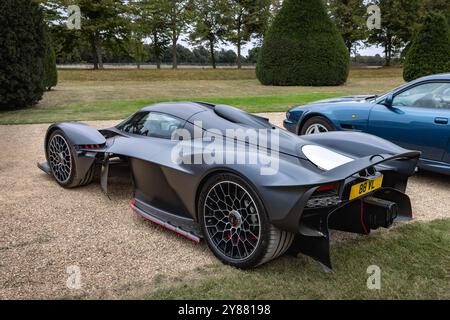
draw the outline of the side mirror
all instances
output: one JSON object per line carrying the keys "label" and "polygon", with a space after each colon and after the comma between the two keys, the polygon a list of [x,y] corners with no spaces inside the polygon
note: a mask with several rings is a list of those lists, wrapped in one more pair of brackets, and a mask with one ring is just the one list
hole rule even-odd
{"label": "side mirror", "polygon": [[391,108],[393,106],[393,102],[394,98],[392,94],[388,94],[390,95],[387,95],[383,103],[386,107]]}

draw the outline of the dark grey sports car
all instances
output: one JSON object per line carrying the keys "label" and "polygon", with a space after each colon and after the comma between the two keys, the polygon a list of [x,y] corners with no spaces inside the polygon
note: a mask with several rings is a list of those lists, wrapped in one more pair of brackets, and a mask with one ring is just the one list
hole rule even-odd
{"label": "dark grey sports car", "polygon": [[406,150],[380,138],[362,133],[338,132],[300,137],[275,127],[266,119],[249,114],[229,106],[192,102],[155,104],[144,108],[113,128],[98,130],[81,123],[61,123],[50,126],[45,137],[45,148],[47,163],[39,164],[40,168],[49,174],[63,187],[70,188],[89,184],[93,179],[97,169],[101,170],[100,179],[103,190],[107,192],[108,177],[112,165],[129,167],[134,191],[131,207],[134,211],[150,220],[197,242],[204,238],[215,255],[223,262],[241,268],[249,268],[263,264],[285,253],[309,255],[331,269],[329,250],[329,229],[368,235],[370,231],[381,227],[389,228],[397,218],[412,218],[412,211],[408,196],[404,194],[408,178],[415,172],[420,152]]}

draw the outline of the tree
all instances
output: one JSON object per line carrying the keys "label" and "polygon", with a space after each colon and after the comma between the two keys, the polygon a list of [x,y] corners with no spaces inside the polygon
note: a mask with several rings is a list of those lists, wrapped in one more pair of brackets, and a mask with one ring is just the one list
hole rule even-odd
{"label": "tree", "polygon": [[50,0],[46,3],[57,7],[59,11],[65,11],[69,5],[76,5],[80,7],[81,17],[81,28],[78,32],[83,42],[89,45],[94,66],[94,69],[103,69],[103,57],[106,48],[112,51],[125,50],[126,41],[130,32],[129,9],[125,0]]}
{"label": "tree", "polygon": [[229,64],[234,64],[236,61],[237,57],[236,53],[232,50],[228,50],[222,49],[220,51],[216,52],[217,59],[220,63]]}
{"label": "tree", "polygon": [[396,54],[406,45],[411,41],[415,28],[417,28],[417,23],[419,15],[420,4],[421,0],[374,0],[373,2],[381,8],[382,29],[375,29],[371,31],[368,39],[368,43],[377,45],[381,45],[384,49],[385,57],[385,66],[391,66],[392,57]]}
{"label": "tree", "polygon": [[366,39],[367,35],[366,16],[366,7],[363,0],[328,0],[327,3],[333,20],[341,34],[348,50],[351,53],[357,54],[357,44],[361,41]]}
{"label": "tree", "polygon": [[56,59],[55,53],[51,39],[49,35],[47,35],[47,44],[45,52],[45,56],[43,62],[43,68],[44,72],[43,83],[46,90],[50,91],[52,87],[56,86],[58,81],[58,76],[57,72]]}
{"label": "tree", "polygon": [[138,30],[132,32],[130,37],[128,53],[136,64],[137,68],[140,69],[142,64],[148,56],[144,46],[142,33]]}
{"label": "tree", "polygon": [[253,48],[248,51],[248,54],[246,59],[248,63],[256,64],[257,62],[258,57],[261,47],[257,47],[259,46]]}
{"label": "tree", "polygon": [[38,4],[30,0],[2,0],[0,3],[0,109],[30,106],[38,102],[42,97],[44,91],[43,82],[43,61],[46,44],[45,35],[45,24],[42,11]]}
{"label": "tree", "polygon": [[342,37],[328,15],[324,3],[316,0],[285,0],[274,20],[265,37],[258,61],[256,70],[259,80],[266,85],[311,85],[315,86],[328,85],[339,85],[345,83],[349,72],[349,54],[346,48]]}
{"label": "tree", "polygon": [[[177,64],[180,63],[196,63],[194,55],[190,49],[179,44],[177,46]],[[172,64],[173,62],[173,55],[171,51],[166,51],[163,58],[163,62]]]}
{"label": "tree", "polygon": [[160,69],[162,58],[167,48],[170,41],[169,34],[169,28],[167,20],[169,9],[169,0],[139,0],[134,3],[134,8],[133,12],[134,16],[134,21],[137,26],[138,33],[141,38],[151,38],[150,55],[152,61],[156,62],[157,68]]}
{"label": "tree", "polygon": [[223,43],[228,32],[227,27],[229,14],[228,12],[229,8],[225,1],[207,0],[193,0],[193,10],[194,24],[193,29],[189,36],[192,43],[199,45],[208,44],[212,65],[215,70],[216,66],[216,61],[215,50],[218,43]]}
{"label": "tree", "polygon": [[228,33],[226,39],[237,47],[237,64],[239,70],[242,66],[242,46],[251,40],[252,36],[262,37],[267,26],[270,13],[270,7],[271,3],[270,0],[228,0],[228,4],[229,8],[228,12],[230,16],[227,20],[229,22],[227,27]]}
{"label": "tree", "polygon": [[439,12],[445,16],[446,17],[449,24],[450,26],[450,1],[446,0],[423,0],[423,8],[422,8],[425,13],[425,14],[431,12],[436,11],[434,12]]}
{"label": "tree", "polygon": [[450,29],[445,17],[438,13],[431,13],[425,17],[421,28],[415,36],[411,46],[407,53],[404,65],[404,77],[405,81],[411,81],[424,76],[439,73],[450,72]]}
{"label": "tree", "polygon": [[195,62],[196,63],[200,63],[198,64],[204,65],[210,61],[210,53],[206,48],[202,46],[197,46],[199,47],[194,48],[192,52],[194,56]]}
{"label": "tree", "polygon": [[188,22],[191,17],[192,7],[192,3],[188,0],[169,0],[168,5],[167,25],[168,25],[170,36],[172,43],[171,51],[172,53],[172,68],[176,69],[178,65],[177,52],[177,46],[180,35],[185,31],[186,31]]}

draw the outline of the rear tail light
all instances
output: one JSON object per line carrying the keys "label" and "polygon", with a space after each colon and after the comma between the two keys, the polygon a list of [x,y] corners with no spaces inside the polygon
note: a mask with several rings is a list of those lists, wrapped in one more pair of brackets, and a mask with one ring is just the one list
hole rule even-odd
{"label": "rear tail light", "polygon": [[336,190],[338,189],[338,185],[333,183],[329,184],[328,184],[320,186],[315,192],[316,193],[322,192],[325,191]]}
{"label": "rear tail light", "polygon": [[78,148],[81,149],[88,149],[86,150],[93,149],[99,149],[103,147],[104,145],[105,144],[99,145],[101,144],[86,144],[84,145],[78,145]]}
{"label": "rear tail light", "polygon": [[334,183],[326,184],[319,187],[316,190],[308,201],[306,207],[310,209],[314,209],[325,208],[339,205],[342,201],[339,196],[339,185]]}

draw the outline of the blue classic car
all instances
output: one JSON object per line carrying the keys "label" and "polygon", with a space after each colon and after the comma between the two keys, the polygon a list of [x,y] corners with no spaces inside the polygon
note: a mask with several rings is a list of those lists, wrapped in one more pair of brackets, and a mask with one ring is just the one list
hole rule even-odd
{"label": "blue classic car", "polygon": [[308,105],[295,107],[287,113],[284,126],[287,130],[299,135],[314,134],[331,131],[353,131],[369,133],[391,141],[407,149],[414,149],[422,152],[422,157],[419,163],[419,168],[440,173],[450,174],[450,74],[439,74],[418,79],[402,86],[382,96],[357,96],[323,100]]}

